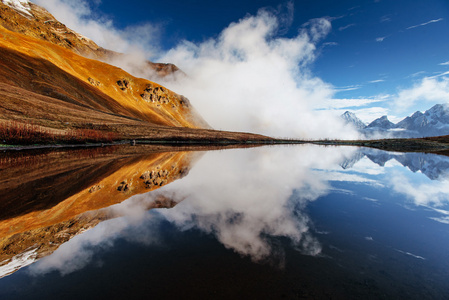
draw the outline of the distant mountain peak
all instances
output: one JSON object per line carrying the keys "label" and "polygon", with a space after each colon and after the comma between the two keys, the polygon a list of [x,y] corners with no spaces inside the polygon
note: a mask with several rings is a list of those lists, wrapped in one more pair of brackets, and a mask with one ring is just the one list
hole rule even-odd
{"label": "distant mountain peak", "polygon": [[416,111],[411,117],[411,118],[415,118],[419,117],[423,115],[423,113],[419,111]]}
{"label": "distant mountain peak", "polygon": [[366,124],[357,117],[354,113],[347,111],[341,115],[341,118],[347,122],[345,123],[352,124],[355,128],[360,129],[364,129],[366,126]]}
{"label": "distant mountain peak", "polygon": [[395,127],[395,124],[390,121],[386,115],[383,116],[377,119],[370,123],[367,127],[370,128],[377,127],[375,128],[386,129],[390,129]]}

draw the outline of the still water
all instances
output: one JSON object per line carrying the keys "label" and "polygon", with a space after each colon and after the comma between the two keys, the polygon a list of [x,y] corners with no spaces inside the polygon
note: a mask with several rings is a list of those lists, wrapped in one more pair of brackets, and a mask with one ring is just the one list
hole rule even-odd
{"label": "still water", "polygon": [[394,153],[365,148],[301,145],[207,151],[168,150],[143,146],[37,153],[2,154],[0,161],[0,299],[322,299],[449,299],[449,157],[420,153]]}

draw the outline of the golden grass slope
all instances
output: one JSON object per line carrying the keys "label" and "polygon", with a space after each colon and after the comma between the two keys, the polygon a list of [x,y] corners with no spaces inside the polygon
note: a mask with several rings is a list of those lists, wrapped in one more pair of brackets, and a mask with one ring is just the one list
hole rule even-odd
{"label": "golden grass slope", "polygon": [[93,59],[88,59],[62,47],[14,32],[0,28],[0,82],[21,88],[31,92],[61,100],[68,103],[110,114],[124,116],[154,124],[178,127],[200,128],[209,127],[205,122],[192,108],[187,99],[153,82],[132,76],[121,69]]}

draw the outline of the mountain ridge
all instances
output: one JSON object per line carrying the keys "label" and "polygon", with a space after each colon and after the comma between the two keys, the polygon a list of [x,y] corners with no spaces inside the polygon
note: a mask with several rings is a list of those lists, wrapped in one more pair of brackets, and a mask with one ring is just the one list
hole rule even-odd
{"label": "mountain ridge", "polygon": [[[381,134],[386,134],[390,137],[401,138],[412,138],[447,135],[449,134],[449,103],[444,103],[442,104],[436,104],[424,112],[417,111],[410,116],[407,116],[396,124],[391,122],[386,115],[376,119],[367,125],[360,120],[355,114],[348,111],[341,115],[341,117],[346,123],[350,124],[358,130],[362,134],[369,138]],[[351,114],[351,118],[347,118],[349,114]]]}

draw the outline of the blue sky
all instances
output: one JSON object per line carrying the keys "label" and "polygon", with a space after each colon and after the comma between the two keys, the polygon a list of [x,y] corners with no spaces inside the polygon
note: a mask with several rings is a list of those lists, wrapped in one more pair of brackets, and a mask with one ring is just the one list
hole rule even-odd
{"label": "blue sky", "polygon": [[[190,71],[188,64],[176,59],[183,53],[190,51],[196,52],[189,57],[196,58],[204,54],[205,45],[212,40],[217,44],[225,29],[241,23],[250,16],[260,17],[261,9],[276,19],[276,26],[264,39],[276,42],[294,40],[304,31],[309,38],[309,45],[313,48],[313,52],[308,59],[293,59],[288,61],[301,65],[295,71],[297,85],[301,87],[304,76],[317,81],[331,91],[328,99],[312,109],[318,110],[330,110],[337,114],[348,110],[356,112],[366,123],[387,113],[392,121],[397,121],[417,110],[424,111],[435,104],[449,101],[449,65],[449,0],[412,1],[400,0],[377,0],[315,1],[311,0],[285,1],[262,0],[258,1],[220,1],[188,0],[140,1],[86,0],[80,1],[82,8],[73,9],[80,20],[86,23],[98,22],[102,25],[121,33],[125,40],[135,34],[140,38],[144,48],[152,48],[147,55],[154,60],[173,59],[175,63]],[[79,27],[56,8],[62,0],[35,1],[50,10],[56,17],[71,27],[102,44],[89,29]],[[313,20],[325,20],[330,25],[318,38],[314,38]],[[148,35],[141,35],[146,27]],[[134,44],[140,41],[130,38]],[[194,104],[196,100],[189,97]]]}

